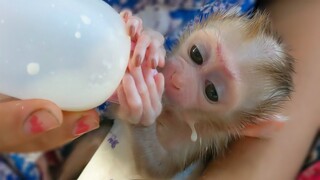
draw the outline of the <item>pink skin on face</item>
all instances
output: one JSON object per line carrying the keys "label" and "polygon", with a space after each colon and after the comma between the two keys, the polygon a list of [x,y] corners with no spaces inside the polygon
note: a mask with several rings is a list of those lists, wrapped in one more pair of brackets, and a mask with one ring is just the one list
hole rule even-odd
{"label": "pink skin on face", "polygon": [[[201,107],[202,110],[207,110],[213,112],[226,112],[232,109],[232,107],[236,106],[238,100],[237,96],[239,93],[239,72],[234,63],[230,61],[229,57],[225,55],[227,48],[222,46],[217,37],[214,37],[215,33],[209,33],[205,31],[199,31],[193,33],[180,47],[176,52],[175,56],[168,58],[165,66],[162,71],[165,78],[165,96],[169,102],[182,107]],[[218,92],[219,98],[219,102],[209,102],[205,94],[205,90],[206,82],[211,82],[215,85]],[[198,46],[203,57],[204,61],[202,65],[195,64],[190,57],[187,50],[194,44]]]}
{"label": "pink skin on face", "polygon": [[197,96],[191,95],[190,96],[191,93],[196,91],[197,84],[190,86],[189,82],[195,83],[195,77],[196,78],[191,69],[185,69],[186,66],[184,60],[180,59],[174,59],[177,57],[173,57],[167,61],[165,67],[162,72],[164,74],[165,80],[165,96],[169,102],[173,104],[173,105],[177,105],[181,107],[189,106],[190,103],[194,103],[195,99],[193,99]]}

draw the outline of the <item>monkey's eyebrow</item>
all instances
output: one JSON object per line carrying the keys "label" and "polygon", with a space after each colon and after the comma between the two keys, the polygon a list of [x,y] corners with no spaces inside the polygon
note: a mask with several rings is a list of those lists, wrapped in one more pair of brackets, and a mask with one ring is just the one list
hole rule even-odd
{"label": "monkey's eyebrow", "polygon": [[217,42],[216,51],[216,55],[217,61],[221,67],[222,67],[223,71],[228,78],[233,79],[237,79],[237,74],[234,70],[234,68],[232,68],[230,62],[228,62],[225,58],[223,54],[222,49],[220,42]]}

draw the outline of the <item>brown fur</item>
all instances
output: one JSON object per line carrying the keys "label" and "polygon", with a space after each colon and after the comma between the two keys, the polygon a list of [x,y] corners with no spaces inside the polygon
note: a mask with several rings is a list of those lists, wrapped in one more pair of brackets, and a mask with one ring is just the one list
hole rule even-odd
{"label": "brown fur", "polygon": [[[280,48],[281,52],[276,52],[280,54],[264,60],[263,63],[257,64],[252,67],[256,71],[251,75],[260,74],[265,76],[265,84],[269,84],[269,97],[257,104],[254,109],[242,109],[234,112],[233,116],[241,120],[239,124],[242,128],[248,124],[257,124],[257,119],[262,120],[268,120],[273,117],[269,116],[277,113],[285,101],[290,100],[290,95],[293,90],[293,82],[292,75],[294,72],[294,60],[292,56],[287,53],[287,49],[282,42],[281,38],[273,28],[271,22],[270,22],[268,13],[260,11],[255,12],[254,16],[250,18],[243,16],[239,16],[237,11],[233,9],[232,10],[218,12],[209,17],[206,21],[197,24],[191,29],[186,30],[181,37],[179,44],[183,44],[188,37],[195,31],[207,28],[219,28],[219,25],[223,24],[228,24],[237,22],[242,26],[238,26],[239,30],[245,32],[247,42],[258,37],[264,37],[272,39]],[[172,52],[174,53],[176,49]]]}

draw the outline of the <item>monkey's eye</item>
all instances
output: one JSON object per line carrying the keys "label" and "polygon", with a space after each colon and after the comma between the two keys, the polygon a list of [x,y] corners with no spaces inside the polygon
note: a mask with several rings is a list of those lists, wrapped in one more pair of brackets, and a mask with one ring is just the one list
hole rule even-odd
{"label": "monkey's eye", "polygon": [[213,102],[218,102],[218,94],[216,90],[215,85],[211,82],[207,82],[205,88],[205,94],[208,99]]}
{"label": "monkey's eye", "polygon": [[197,46],[195,45],[193,45],[190,50],[189,55],[193,62],[194,62],[198,65],[201,65],[203,62],[203,58]]}

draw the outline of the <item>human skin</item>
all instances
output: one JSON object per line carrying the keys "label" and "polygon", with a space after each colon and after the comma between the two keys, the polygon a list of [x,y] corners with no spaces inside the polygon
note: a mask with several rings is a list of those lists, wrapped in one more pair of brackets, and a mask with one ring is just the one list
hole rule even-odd
{"label": "human skin", "polygon": [[235,179],[233,178],[249,180],[252,179],[267,180],[272,179],[287,180],[294,179],[299,171],[305,159],[309,149],[319,129],[320,120],[319,118],[320,102],[318,94],[320,90],[319,75],[320,61],[318,61],[320,54],[319,50],[320,46],[319,36],[320,30],[320,23],[317,18],[320,17],[320,1],[315,0],[305,1],[292,0],[288,1],[269,1],[265,8],[270,12],[272,21],[275,27],[291,50],[290,53],[296,60],[296,74],[294,75],[295,91],[292,96],[292,100],[285,105],[282,113],[290,117],[283,129],[276,133],[269,139],[260,139],[246,138],[234,144],[224,157],[214,161],[208,166],[201,179]]}
{"label": "human skin", "polygon": [[19,100],[11,98],[3,98],[0,101],[0,152],[25,152],[49,150],[60,146],[72,140],[89,131],[99,127],[99,118],[98,113],[94,110],[79,112],[64,112],[55,104],[49,101],[36,99],[24,100]]}

